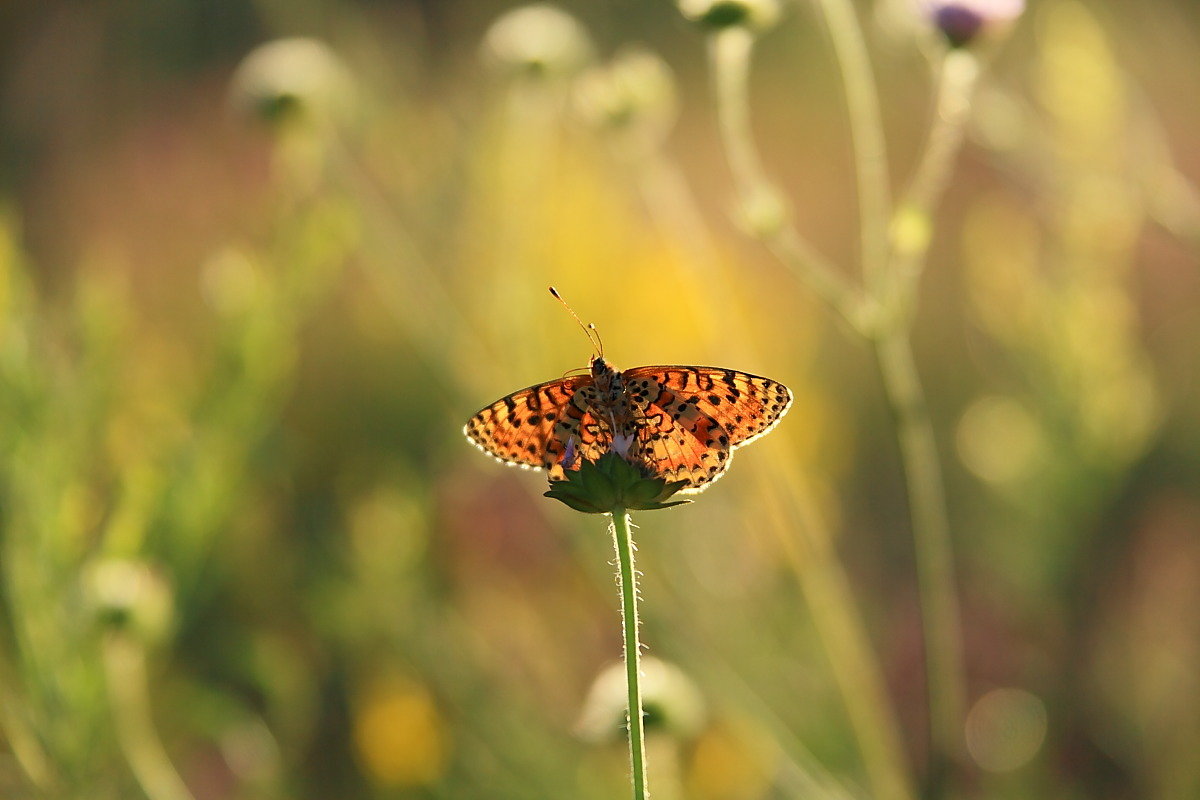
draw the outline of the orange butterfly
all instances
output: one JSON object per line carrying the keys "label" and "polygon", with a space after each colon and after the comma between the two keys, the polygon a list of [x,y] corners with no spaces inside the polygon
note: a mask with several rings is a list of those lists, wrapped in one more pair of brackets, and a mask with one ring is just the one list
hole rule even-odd
{"label": "orange butterfly", "polygon": [[[701,366],[642,366],[619,372],[604,360],[597,338],[593,340],[601,354],[591,357],[589,374],[564,377],[513,392],[479,411],[463,427],[466,437],[482,450],[507,464],[550,471],[550,479],[561,479],[566,469],[578,469],[582,460],[595,461],[610,449],[641,468],[650,476],[684,483],[682,493],[700,492],[727,471],[733,450],[769,432],[789,410],[793,395],[782,383],[736,370]],[[595,330],[584,325],[591,338]]]}

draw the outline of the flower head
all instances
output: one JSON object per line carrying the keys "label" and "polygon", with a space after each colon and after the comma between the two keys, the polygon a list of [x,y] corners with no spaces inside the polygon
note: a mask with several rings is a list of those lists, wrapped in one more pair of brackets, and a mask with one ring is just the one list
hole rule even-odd
{"label": "flower head", "polygon": [[[643,707],[647,732],[661,731],[682,738],[695,737],[704,724],[706,709],[700,691],[690,677],[677,666],[649,656],[641,658]],[[576,727],[578,735],[591,742],[623,741],[627,725],[627,699],[624,665],[614,664],[601,672],[593,682]]]}
{"label": "flower head", "polygon": [[533,4],[506,12],[493,23],[485,35],[482,48],[484,60],[499,69],[520,75],[537,76],[574,75],[592,61],[593,49],[588,36],[582,25],[572,16],[550,4]]}
{"label": "flower head", "polygon": [[649,145],[657,145],[665,138],[676,118],[678,107],[674,79],[669,68],[663,60],[647,49],[634,46],[622,50],[606,66],[593,68],[581,76],[575,87],[575,104],[581,116],[589,123],[618,135],[641,139]]}
{"label": "flower head", "polygon": [[159,572],[148,564],[137,560],[116,558],[102,558],[91,563],[84,569],[83,582],[84,594],[97,620],[109,629],[131,631],[150,641],[159,641],[171,626],[173,605],[171,589]]}
{"label": "flower head", "polygon": [[297,119],[321,122],[347,113],[354,87],[350,72],[327,45],[316,39],[297,37],[274,40],[257,47],[244,58],[233,76],[230,98],[235,107],[271,123]]}
{"label": "flower head", "polygon": [[922,12],[953,48],[966,47],[976,40],[982,33],[1007,26],[1024,12],[1025,0],[917,0]]}
{"label": "flower head", "polygon": [[617,510],[654,510],[691,502],[687,500],[666,501],[686,485],[685,481],[669,482],[664,479],[646,475],[642,469],[632,464],[614,448],[594,461],[581,459],[578,469],[567,469],[563,479],[551,479],[546,496],[560,501],[577,511],[602,514],[611,513]]}

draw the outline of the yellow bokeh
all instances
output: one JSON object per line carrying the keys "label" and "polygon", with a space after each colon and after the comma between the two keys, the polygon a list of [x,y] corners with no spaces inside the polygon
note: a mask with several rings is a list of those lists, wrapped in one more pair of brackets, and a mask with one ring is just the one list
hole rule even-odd
{"label": "yellow bokeh", "polygon": [[705,732],[696,742],[686,778],[689,797],[699,800],[750,800],[764,796],[770,782],[771,766],[768,755],[771,749],[763,747],[756,732],[719,725]]}
{"label": "yellow bokeh", "polygon": [[449,740],[443,717],[432,695],[424,686],[403,677],[390,676],[371,681],[363,695],[355,715],[353,731],[355,751],[366,772],[378,783],[396,787],[429,785],[435,783],[444,772],[449,754]]}

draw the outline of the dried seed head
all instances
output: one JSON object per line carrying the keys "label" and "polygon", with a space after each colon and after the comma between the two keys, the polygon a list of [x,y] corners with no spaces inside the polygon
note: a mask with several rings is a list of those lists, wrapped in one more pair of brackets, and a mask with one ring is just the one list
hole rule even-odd
{"label": "dried seed head", "polygon": [[[702,696],[693,681],[678,666],[644,655],[641,660],[641,688],[647,733],[664,732],[683,739],[695,736],[703,726],[706,713]],[[601,672],[593,682],[576,726],[577,735],[590,742],[624,741],[627,724],[627,709],[628,697],[624,665],[613,664]]]}
{"label": "dried seed head", "polygon": [[677,5],[684,16],[706,28],[716,30],[738,26],[757,31],[767,30],[777,22],[780,14],[780,5],[778,0],[677,0]]}
{"label": "dried seed head", "polygon": [[608,130],[617,135],[637,140],[651,147],[661,144],[677,117],[678,103],[673,75],[664,61],[649,50],[639,47],[628,47],[617,54],[609,64],[591,69],[581,76],[575,87],[576,106],[581,116],[596,127]]}
{"label": "dried seed head", "polygon": [[583,26],[572,16],[549,4],[534,4],[512,10],[497,18],[485,35],[482,45],[482,54],[486,63],[503,72],[530,77],[551,77],[576,75],[593,60],[593,47]]}
{"label": "dried seed head", "polygon": [[315,39],[298,37],[275,40],[259,46],[245,57],[234,74],[231,85],[230,100],[234,107],[242,112],[274,124],[295,122],[322,123],[339,119],[351,109],[354,86],[349,70],[327,45]]}

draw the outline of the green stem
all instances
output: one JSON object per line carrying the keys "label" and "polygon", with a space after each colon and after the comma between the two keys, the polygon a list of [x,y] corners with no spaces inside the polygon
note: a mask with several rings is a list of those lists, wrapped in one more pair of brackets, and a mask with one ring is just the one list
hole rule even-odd
{"label": "green stem", "polygon": [[819,0],[842,76],[854,153],[861,226],[861,254],[867,287],[873,287],[886,274],[888,257],[887,232],[891,214],[890,186],[887,155],[877,89],[865,41],[852,3],[848,0]]}
{"label": "green stem", "polygon": [[709,40],[709,56],[714,83],[718,121],[723,145],[743,212],[750,222],[751,232],[761,241],[803,282],[853,326],[858,326],[861,304],[856,291],[831,263],[796,230],[790,220],[782,198],[766,175],[754,144],[750,123],[748,85],[754,33],[736,26],[714,33]]}
{"label": "green stem", "polygon": [[637,581],[633,554],[634,548],[628,515],[624,508],[613,510],[611,526],[618,563],[618,574],[622,604],[622,619],[624,638],[624,649],[628,694],[629,741],[633,792],[634,800],[646,800],[646,761],[642,697],[640,686],[640,652]]}
{"label": "green stem", "polygon": [[946,54],[938,66],[936,82],[935,114],[922,155],[901,206],[928,214],[942,193],[953,169],[954,161],[961,147],[965,125],[969,118],[972,97],[979,73],[979,66],[975,55],[961,50],[952,50]]}
{"label": "green stem", "polygon": [[935,798],[942,795],[947,774],[961,752],[966,689],[962,658],[961,623],[954,576],[953,558],[941,471],[933,430],[906,329],[893,326],[873,342],[884,389],[894,415],[907,486],[914,543],[925,646],[929,720],[929,768],[927,797]]}
{"label": "green stem", "polygon": [[155,729],[150,707],[144,646],[126,633],[113,632],[106,635],[103,642],[103,664],[118,742],[136,779],[149,800],[193,800],[193,796],[175,769]]}
{"label": "green stem", "polygon": [[975,55],[954,49],[945,55],[938,67],[934,118],[921,156],[910,183],[897,209],[892,231],[893,263],[886,286],[879,286],[878,301],[901,317],[907,317],[915,304],[915,296],[931,238],[933,212],[946,187],[962,144],[979,72],[979,65]]}
{"label": "green stem", "polygon": [[23,701],[16,690],[17,683],[15,669],[6,657],[0,657],[0,729],[8,743],[14,758],[36,789],[48,797],[56,793],[57,779],[53,771],[49,757],[45,751],[34,727],[27,718]]}
{"label": "green stem", "polygon": [[[898,800],[912,796],[897,733],[878,674],[869,666],[870,655],[846,591],[833,575],[839,571],[831,556],[826,575],[815,569],[799,569],[808,600],[824,636],[823,642],[837,674],[838,684],[876,797]],[[753,35],[735,27],[713,35],[709,47],[722,141],[743,206],[774,191],[757,156],[749,124],[748,81]],[[753,231],[798,279],[842,316],[857,335],[865,337],[875,326],[874,304],[865,302],[860,292],[808,244],[784,214],[777,230],[757,228]],[[839,631],[839,623],[854,628]],[[831,619],[831,609],[839,612]]]}

